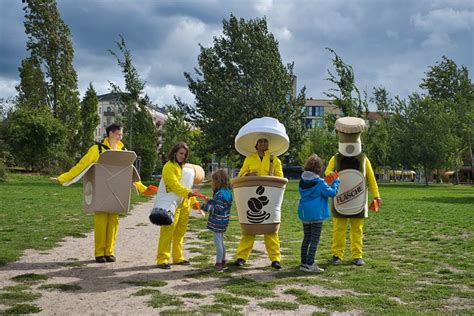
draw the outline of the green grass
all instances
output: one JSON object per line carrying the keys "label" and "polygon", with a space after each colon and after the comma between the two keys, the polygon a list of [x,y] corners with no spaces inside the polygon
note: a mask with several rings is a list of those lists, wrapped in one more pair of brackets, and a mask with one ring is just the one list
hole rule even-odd
{"label": "green grass", "polygon": [[[413,315],[442,315],[446,314],[467,315],[474,313],[474,221],[473,216],[474,188],[469,186],[400,184],[385,184],[380,186],[383,202],[380,212],[369,216],[364,225],[364,258],[367,264],[361,268],[350,264],[350,251],[348,243],[343,266],[331,266],[328,261],[331,256],[331,221],[325,221],[316,259],[325,272],[317,275],[298,271],[302,228],[296,212],[298,200],[297,182],[291,180],[287,187],[282,208],[282,221],[279,234],[282,248],[284,271],[272,272],[266,267],[253,267],[253,258],[262,257],[268,260],[266,254],[253,251],[245,269],[231,268],[224,273],[215,273],[212,269],[215,253],[212,237],[203,219],[190,219],[189,229],[200,237],[184,241],[186,249],[192,249],[190,260],[196,270],[185,276],[191,283],[219,279],[212,304],[185,309],[180,295],[165,294],[155,289],[142,289],[134,295],[150,295],[149,305],[158,308],[162,314],[241,314],[245,305],[251,301],[278,314],[281,302],[267,299],[276,296],[276,286],[292,299],[288,300],[289,305],[302,304],[313,306],[319,310],[315,315],[356,310],[368,315],[392,314]],[[52,183],[45,177],[18,175],[9,175],[9,182],[0,184],[0,264],[17,260],[24,249],[48,250],[67,235],[79,236],[92,230],[92,216],[84,213],[81,208],[82,190],[81,185],[64,188]],[[234,205],[228,230],[224,236],[230,264],[240,237],[240,230]],[[17,277],[22,286],[44,281],[46,276],[25,274]],[[2,293],[28,292],[30,288],[4,287]],[[257,269],[258,281],[242,275],[243,271]],[[28,305],[17,304],[11,307],[28,313]],[[141,286],[155,286],[146,281],[131,284]],[[203,193],[210,195],[210,187],[203,187]],[[327,291],[323,294],[317,292],[318,287]],[[192,292],[187,299],[198,298]],[[148,199],[135,197],[134,202]]]}
{"label": "green grass", "polygon": [[26,273],[28,274],[24,274],[18,275],[12,278],[13,281],[20,282],[28,284],[41,282],[47,280],[48,278],[48,276],[40,274],[30,273]]}
{"label": "green grass", "polygon": [[[0,182],[0,266],[18,260],[25,249],[48,250],[55,246],[66,236],[71,236],[80,238],[93,229],[93,214],[86,214],[82,209],[82,182],[67,187],[51,182],[47,176],[35,176],[20,174],[9,174],[7,182]],[[138,197],[132,193],[132,203],[149,200],[149,197]]]}
{"label": "green grass", "polygon": [[36,306],[37,305],[23,304],[17,304],[13,306],[4,310],[0,310],[0,314],[3,315],[21,315],[39,313],[42,309]]}
{"label": "green grass", "polygon": [[135,285],[136,286],[141,286],[158,287],[162,287],[167,285],[167,282],[161,280],[155,279],[154,280],[150,280],[124,281],[120,283]]}

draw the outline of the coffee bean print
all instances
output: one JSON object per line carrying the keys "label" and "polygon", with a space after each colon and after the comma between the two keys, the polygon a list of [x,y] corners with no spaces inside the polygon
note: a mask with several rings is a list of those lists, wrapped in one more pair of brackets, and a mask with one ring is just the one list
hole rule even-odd
{"label": "coffee bean print", "polygon": [[263,206],[259,199],[255,198],[250,198],[248,201],[248,206],[252,211],[256,212],[260,211],[263,207]]}
{"label": "coffee bean print", "polygon": [[269,199],[265,196],[262,196],[258,197],[258,199],[264,206],[268,204],[269,203]]}
{"label": "coffee bean print", "polygon": [[265,192],[265,188],[263,186],[259,186],[256,190],[256,193],[260,195],[261,195]]}

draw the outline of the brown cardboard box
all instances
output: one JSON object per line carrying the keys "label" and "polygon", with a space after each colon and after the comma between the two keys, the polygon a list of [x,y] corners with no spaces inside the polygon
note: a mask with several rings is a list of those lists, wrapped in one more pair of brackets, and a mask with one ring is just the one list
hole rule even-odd
{"label": "brown cardboard box", "polygon": [[133,164],[136,158],[135,152],[131,151],[118,151],[108,150],[99,155],[98,161],[87,168],[79,175],[66,185],[76,182],[83,176],[83,204],[85,212],[94,212],[96,211],[114,213],[126,212],[129,210],[131,189],[133,182],[140,181],[138,173]]}

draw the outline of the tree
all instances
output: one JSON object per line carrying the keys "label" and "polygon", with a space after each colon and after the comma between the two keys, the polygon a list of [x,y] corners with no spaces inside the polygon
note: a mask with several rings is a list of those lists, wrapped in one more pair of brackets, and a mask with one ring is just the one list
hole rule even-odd
{"label": "tree", "polygon": [[469,164],[474,168],[474,159],[472,150],[474,138],[474,130],[473,126],[474,116],[474,87],[469,76],[468,70],[464,65],[459,69],[454,61],[443,56],[441,62],[437,62],[436,65],[431,67],[420,85],[421,88],[425,89],[432,100],[443,103],[443,108],[446,113],[453,113],[455,117],[451,128],[454,132],[461,140],[461,144],[453,153],[453,159],[458,160],[457,167],[462,163],[463,157],[468,157]]}
{"label": "tree", "polygon": [[383,166],[385,170],[387,162],[390,148],[388,141],[388,126],[387,122],[388,112],[392,106],[392,101],[389,97],[389,94],[384,87],[373,88],[373,98],[370,100],[375,103],[377,107],[377,112],[380,116],[380,118],[376,120],[368,120],[368,130],[363,135],[364,150],[370,158],[374,166]]}
{"label": "tree", "polygon": [[148,109],[152,105],[147,95],[143,95],[143,90],[145,86],[132,62],[132,56],[130,51],[127,47],[124,38],[120,35],[120,41],[115,43],[123,55],[123,59],[110,49],[109,51],[117,60],[118,65],[122,68],[122,72],[125,80],[125,92],[119,86],[112,83],[112,90],[120,98],[119,102],[122,114],[121,119],[123,123],[125,132],[124,140],[129,150],[135,151],[141,160],[141,166],[140,175],[145,178],[150,177],[155,168],[157,157],[157,152],[158,136],[153,119]]}
{"label": "tree", "polygon": [[305,100],[304,89],[296,96],[293,90],[293,64],[283,65],[278,48],[278,43],[268,29],[266,19],[238,19],[232,15],[229,20],[223,20],[223,36],[214,38],[214,45],[210,47],[200,46],[200,54],[198,58],[199,67],[195,69],[196,78],[192,77],[190,73],[185,73],[189,89],[195,96],[195,108],[188,106],[189,113],[188,117],[202,132],[203,140],[208,152],[214,152],[218,159],[235,153],[234,146],[234,140],[240,128],[252,119],[264,116],[271,116],[276,118],[285,125],[290,139],[290,155],[295,158],[303,139],[303,109]]}
{"label": "tree", "polygon": [[47,106],[48,95],[47,86],[40,64],[37,58],[33,57],[22,59],[22,65],[19,69],[20,75],[20,84],[16,88],[19,94],[17,99],[18,103],[17,104],[22,107],[34,108]]}
{"label": "tree", "polygon": [[100,118],[97,112],[98,107],[98,103],[97,94],[93,86],[91,82],[88,88],[82,101],[80,114],[81,118],[81,128],[79,133],[81,149],[81,157],[87,152],[88,148],[94,144],[94,136],[97,125],[100,123]]}
{"label": "tree", "polygon": [[459,140],[454,133],[449,132],[453,117],[450,113],[445,113],[442,102],[437,102],[427,97],[420,96],[419,94],[413,93],[409,98],[408,104],[403,102],[398,104],[405,106],[403,111],[398,112],[403,115],[399,117],[402,122],[403,129],[402,130],[405,134],[397,136],[404,138],[404,147],[399,149],[403,151],[408,157],[409,161],[415,164],[421,165],[425,174],[425,182],[428,186],[428,180],[432,170],[447,167],[453,164],[452,158],[452,152],[456,149],[459,144]]}
{"label": "tree", "polygon": [[[25,31],[28,37],[27,42],[27,49],[30,53],[29,61],[22,63],[24,67],[31,62],[34,66],[35,71],[39,71],[38,64],[47,79],[46,85],[47,91],[47,104],[52,110],[52,114],[65,126],[66,146],[66,151],[73,156],[79,152],[79,140],[76,135],[79,127],[79,94],[77,84],[77,75],[73,66],[73,58],[74,54],[69,27],[64,22],[61,17],[55,0],[24,0],[25,5],[23,9],[25,13]],[[34,92],[22,90],[26,94],[35,97],[34,93],[42,89],[40,85]],[[34,76],[39,77],[39,73]]]}
{"label": "tree", "polygon": [[307,134],[303,145],[298,157],[301,165],[303,165],[306,160],[312,153],[316,153],[325,163],[328,163],[330,159],[337,151],[338,145],[338,141],[337,136],[333,131],[329,131],[323,128],[314,128],[309,130]]}
{"label": "tree", "polygon": [[[330,48],[325,48],[334,55],[333,64],[335,66],[336,74],[334,74],[328,70],[329,77],[325,79],[335,84],[338,88],[331,88],[325,95],[332,99],[334,104],[341,110],[344,116],[362,117],[364,113],[368,112],[367,96],[364,91],[364,98],[355,84],[355,75],[352,66],[344,63],[340,56],[337,55],[335,51]],[[356,96],[352,96],[354,92]]]}
{"label": "tree", "polygon": [[16,163],[34,171],[46,171],[52,173],[58,173],[57,166],[64,167],[63,162],[72,163],[71,158],[62,150],[66,141],[65,136],[65,129],[58,119],[53,117],[50,111],[47,107],[41,107],[30,109],[21,107],[10,113],[7,120],[6,133],[7,140]]}

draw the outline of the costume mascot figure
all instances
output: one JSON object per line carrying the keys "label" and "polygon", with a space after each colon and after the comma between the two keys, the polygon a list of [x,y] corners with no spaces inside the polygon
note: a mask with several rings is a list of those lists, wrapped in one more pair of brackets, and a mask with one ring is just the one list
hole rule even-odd
{"label": "costume mascot figure", "polygon": [[374,199],[370,207],[371,210],[377,211],[382,202],[379,192],[377,184],[371,164],[369,160],[362,151],[362,146],[360,137],[365,127],[365,123],[363,119],[352,117],[344,117],[336,120],[335,127],[338,134],[339,143],[338,146],[338,153],[331,158],[325,171],[326,177],[333,171],[338,172],[340,180],[340,187],[337,195],[333,198],[332,209],[333,232],[332,241],[332,264],[337,265],[342,263],[346,242],[346,229],[348,221],[350,228],[350,237],[352,261],[356,265],[360,266],[364,265],[363,254],[363,231],[364,219],[368,217],[367,195],[367,185]]}
{"label": "costume mascot figure", "polygon": [[246,157],[238,175],[232,182],[237,209],[242,235],[236,253],[235,265],[243,266],[248,259],[252,251],[256,235],[263,235],[266,249],[271,262],[271,267],[275,269],[282,269],[280,262],[281,258],[280,243],[278,233],[281,215],[281,206],[287,181],[283,176],[282,166],[278,156],[286,152],[289,146],[289,140],[284,125],[274,118],[270,117],[263,117],[251,120],[240,129],[235,141],[235,147],[237,151]]}

